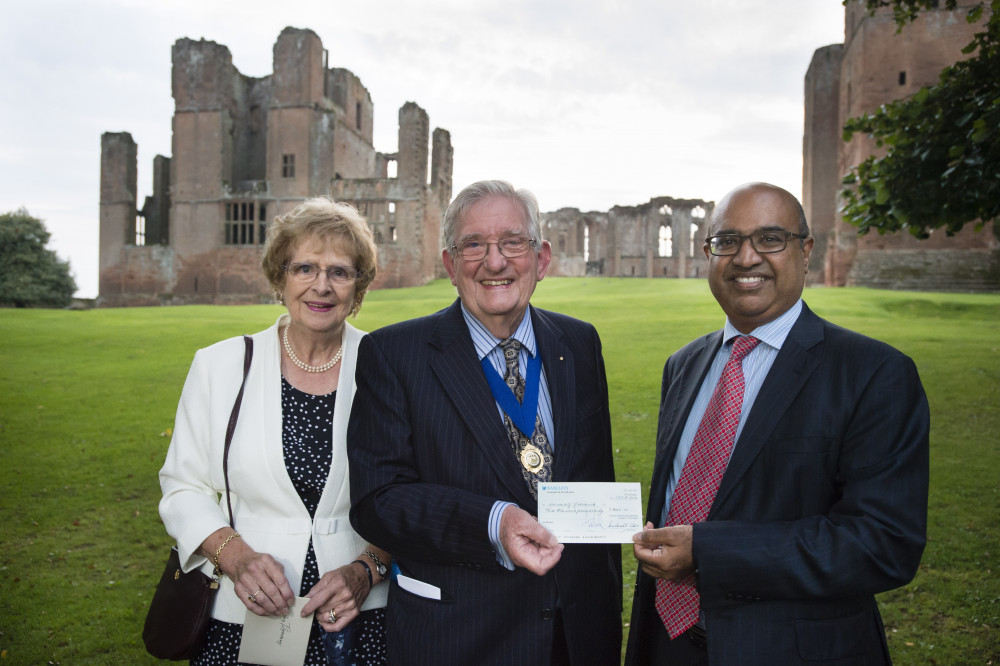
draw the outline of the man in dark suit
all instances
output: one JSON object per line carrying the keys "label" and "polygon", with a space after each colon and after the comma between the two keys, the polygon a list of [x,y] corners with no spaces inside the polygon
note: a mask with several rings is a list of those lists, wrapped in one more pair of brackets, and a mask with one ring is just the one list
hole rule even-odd
{"label": "man in dark suit", "polygon": [[621,562],[619,545],[563,545],[535,519],[538,481],[614,481],[606,379],[599,337],[592,325],[528,305],[537,282],[544,277],[551,258],[549,242],[542,240],[535,197],[502,181],[482,181],[460,192],[445,213],[443,263],[460,296],[452,306],[432,315],[379,329],[361,341],[356,376],[358,387],[348,433],[352,504],[351,521],[361,535],[391,552],[400,572],[391,585],[387,619],[389,664],[618,664],[621,650]]}
{"label": "man in dark suit", "polygon": [[814,315],[801,300],[812,240],[799,202],[786,190],[756,182],[727,193],[715,210],[705,246],[711,291],[727,316],[725,328],[692,342],[669,358],[664,369],[654,468],[645,530],[635,536],[634,553],[642,568],[637,576],[626,664],[883,664],[890,660],[874,594],[906,584],[915,574],[925,542],[928,477],[928,405],[913,361],[887,345],[836,326]]}

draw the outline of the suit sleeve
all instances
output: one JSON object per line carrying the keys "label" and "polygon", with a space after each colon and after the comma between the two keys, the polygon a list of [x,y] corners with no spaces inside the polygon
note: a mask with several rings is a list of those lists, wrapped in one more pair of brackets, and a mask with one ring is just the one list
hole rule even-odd
{"label": "suit sleeve", "polygon": [[[359,347],[356,378],[357,387],[348,434],[352,507],[350,517],[355,530],[371,542],[392,552],[443,564],[473,564],[498,567],[487,533],[488,518],[495,499],[446,484],[432,483],[419,469],[415,447],[432,447],[446,450],[450,442],[417,441],[410,412],[412,388],[404,384],[383,352],[370,336],[366,336]],[[435,420],[435,413],[421,414],[422,420]]]}
{"label": "suit sleeve", "polygon": [[[736,600],[833,598],[876,593],[907,584],[915,573],[925,544],[928,479],[929,408],[913,361],[894,351],[856,374],[861,385],[843,389],[850,381],[833,380],[824,401],[814,399],[795,404],[817,410],[813,419],[801,414],[800,419],[822,422],[822,411],[835,415],[830,420],[846,423],[822,458],[830,473],[822,475],[791,474],[793,460],[801,460],[809,443],[805,438],[781,442],[770,441],[761,455],[770,457],[771,478],[753,477],[758,486],[745,499],[758,504],[746,516],[767,514],[769,523],[746,520],[711,520],[694,526],[694,553],[698,574],[698,585],[705,607]],[[805,505],[793,508],[802,514],[772,520],[779,504],[793,504],[797,498]],[[865,359],[855,358],[855,367],[867,366]]]}

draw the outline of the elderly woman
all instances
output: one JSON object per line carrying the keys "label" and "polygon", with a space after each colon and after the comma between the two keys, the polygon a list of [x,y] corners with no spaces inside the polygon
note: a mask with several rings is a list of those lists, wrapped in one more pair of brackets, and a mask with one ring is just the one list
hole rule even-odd
{"label": "elderly woman", "polygon": [[242,379],[244,342],[239,336],[197,351],[182,392],[169,452],[159,476],[163,495],[159,509],[168,533],[176,539],[183,569],[198,567],[210,574],[216,564],[225,575],[215,600],[206,646],[191,664],[235,664],[246,610],[259,615],[285,615],[297,596],[310,597],[301,614],[314,616],[305,664],[327,664],[323,632],[340,632],[352,624],[356,645],[353,664],[384,663],[384,611],[388,585],[382,585],[390,555],[362,538],[350,528],[346,431],[355,389],[354,374],[357,348],[363,333],[345,321],[348,314],[356,314],[376,273],[376,250],[371,231],[353,207],[325,198],[308,199],[270,226],[261,265],[278,299],[287,309],[272,327],[253,335],[253,358],[228,458],[228,473],[235,528],[229,526],[223,465],[224,438],[230,413]]}

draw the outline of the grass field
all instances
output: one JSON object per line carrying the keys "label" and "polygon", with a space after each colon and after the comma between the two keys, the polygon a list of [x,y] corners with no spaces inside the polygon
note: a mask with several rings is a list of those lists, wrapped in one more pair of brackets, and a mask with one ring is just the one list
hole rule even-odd
{"label": "grass field", "polygon": [[[157,472],[163,461],[182,383],[195,350],[223,338],[266,328],[283,310],[279,306],[191,307],[80,311],[0,310],[0,664],[150,664],[140,638],[144,614],[170,544],[157,515]],[[858,289],[811,289],[804,296],[814,311],[834,322],[889,342],[915,359],[930,400],[932,417],[929,539],[920,569],[911,585],[879,596],[894,661],[898,664],[1000,664],[1000,326],[1000,296],[875,291]],[[669,354],[694,337],[719,327],[723,318],[703,281],[549,278],[540,285],[532,302],[594,322],[601,334],[609,378],[616,467],[619,480],[650,482],[661,366]],[[441,280],[425,287],[372,292],[355,324],[366,330],[440,309],[455,298],[452,286]],[[630,548],[624,552],[627,620],[635,569]]]}

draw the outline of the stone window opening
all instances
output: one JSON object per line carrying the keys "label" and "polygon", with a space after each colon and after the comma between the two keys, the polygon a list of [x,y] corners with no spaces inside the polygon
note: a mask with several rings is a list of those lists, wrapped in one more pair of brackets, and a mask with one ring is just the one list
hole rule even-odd
{"label": "stone window opening", "polygon": [[142,214],[138,214],[135,221],[134,236],[134,246],[146,246],[146,235],[145,230],[146,222],[145,218]]}
{"label": "stone window opening", "polygon": [[905,71],[900,71],[898,77],[898,83],[901,87],[902,86],[906,85],[906,80],[907,76]]}
{"label": "stone window opening", "polygon": [[238,201],[225,203],[225,222],[224,229],[226,245],[261,245],[265,241],[267,228],[266,217],[266,205],[255,201]]}
{"label": "stone window opening", "polygon": [[393,159],[389,159],[386,164],[387,174],[387,178],[394,179],[397,177],[397,161]]}
{"label": "stone window opening", "polygon": [[589,225],[584,227],[584,262],[589,261],[590,248],[589,229]]}
{"label": "stone window opening", "polygon": [[672,208],[668,205],[663,205],[658,209],[659,214],[666,216],[672,215]]}
{"label": "stone window opening", "polygon": [[356,101],[355,110],[356,129],[361,131],[362,127],[362,105],[360,101]]}
{"label": "stone window opening", "polygon": [[397,242],[397,230],[395,226],[389,226],[389,238],[390,242]]}
{"label": "stone window opening", "polygon": [[390,216],[391,217],[395,215],[396,211],[396,203],[394,202],[389,202],[388,205],[388,212]]}
{"label": "stone window opening", "polygon": [[295,178],[295,154],[282,154],[282,178]]}
{"label": "stone window opening", "polygon": [[[690,232],[690,248],[688,257],[695,257],[695,252],[696,238],[698,234],[698,225],[693,223],[692,222]],[[701,216],[704,217],[704,212]]]}
{"label": "stone window opening", "polygon": [[668,225],[662,225],[659,227],[658,248],[658,257],[672,257],[672,228]]}
{"label": "stone window opening", "polygon": [[700,219],[704,219],[706,216],[706,210],[701,206],[697,206],[692,209],[691,214],[693,218]]}

